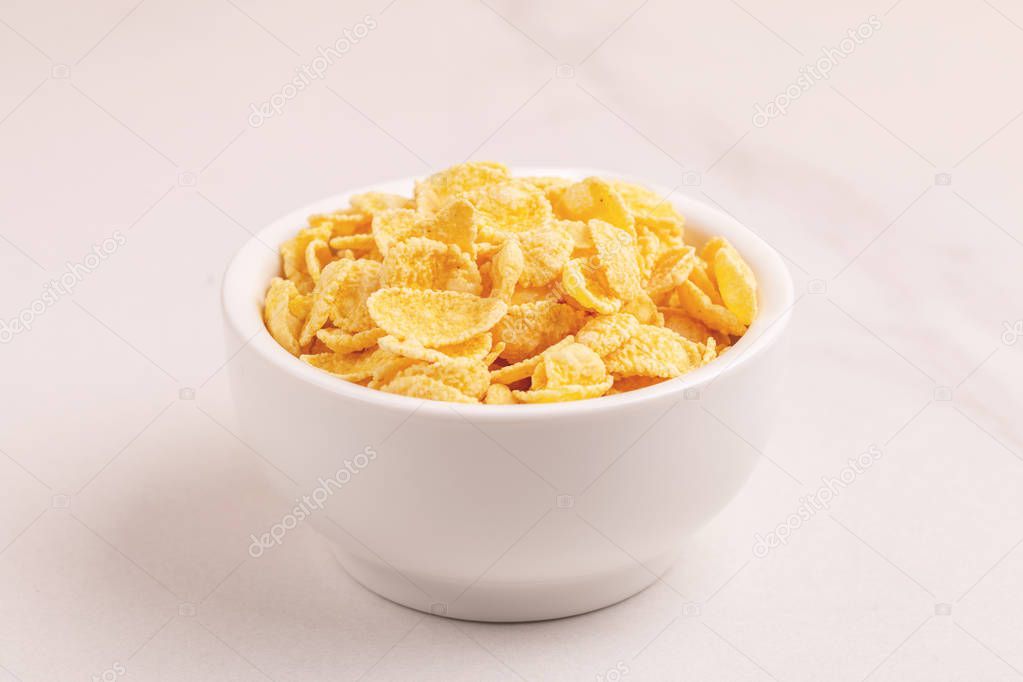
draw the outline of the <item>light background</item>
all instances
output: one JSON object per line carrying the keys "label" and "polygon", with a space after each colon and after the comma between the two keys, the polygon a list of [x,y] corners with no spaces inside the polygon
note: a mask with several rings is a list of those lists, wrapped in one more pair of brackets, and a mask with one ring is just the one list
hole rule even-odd
{"label": "light background", "polygon": [[[122,679],[594,680],[621,664],[635,680],[1006,680],[1023,678],[1023,501],[1021,211],[1023,4],[1016,0],[814,2],[546,2],[393,0],[287,3],[258,0],[1,1],[0,15],[0,320],[31,316],[32,325],[0,347],[0,680],[87,680],[123,665]],[[452,622],[401,608],[364,591],[337,568],[324,544],[304,525],[259,559],[248,557],[249,534],[262,532],[286,511],[258,475],[258,458],[237,436],[223,366],[237,349],[224,346],[217,293],[225,264],[253,230],[295,207],[346,188],[430,171],[469,158],[614,168],[701,198],[738,217],[786,255],[800,294],[790,335],[794,361],[776,439],[742,496],[688,544],[684,561],[651,589],[616,607],[565,621],[509,626]],[[874,444],[883,452],[878,461],[764,559],[752,555],[754,534],[771,532],[829,477]],[[317,81],[256,128],[249,107],[271,99],[296,71],[369,14],[377,26]],[[754,127],[751,115],[873,14],[882,26],[766,126]],[[126,241],[64,295],[28,313],[48,282],[119,230]]]}

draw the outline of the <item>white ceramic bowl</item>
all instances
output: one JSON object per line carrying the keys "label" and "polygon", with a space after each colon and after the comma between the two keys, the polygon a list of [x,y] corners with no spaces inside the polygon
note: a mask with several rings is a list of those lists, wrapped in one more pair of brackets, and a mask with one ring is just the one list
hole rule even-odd
{"label": "white ceramic bowl", "polygon": [[[515,621],[557,618],[604,607],[643,590],[673,564],[684,536],[701,526],[735,496],[750,474],[767,440],[774,417],[785,354],[779,345],[793,300],[791,279],[778,253],[734,219],[697,201],[679,196],[671,199],[687,220],[687,236],[696,243],[711,235],[725,235],[753,268],[760,285],[760,313],[745,336],[719,359],[683,377],[635,392],[577,402],[510,406],[466,405],[420,400],[381,392],[342,381],[291,356],[270,337],[261,320],[261,307],[267,284],[280,267],[275,247],[304,225],[307,215],[347,206],[348,195],[371,189],[410,194],[412,178],[332,196],[274,221],[238,252],[224,278],[223,301],[231,347],[245,344],[228,366],[243,440],[279,470],[267,475],[296,506],[265,534],[254,533],[253,556],[277,549],[291,526],[310,522],[328,540],[341,564],[357,581],[386,598],[417,609],[472,620]],[[515,169],[516,175],[621,176],[593,169]]]}

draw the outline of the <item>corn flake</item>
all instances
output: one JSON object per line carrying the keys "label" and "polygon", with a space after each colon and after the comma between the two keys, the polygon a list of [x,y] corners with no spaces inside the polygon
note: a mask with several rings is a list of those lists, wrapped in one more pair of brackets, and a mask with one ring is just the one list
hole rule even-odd
{"label": "corn flake", "polygon": [[373,216],[371,233],[379,251],[385,256],[392,245],[409,238],[420,234],[419,218],[413,209],[387,209]]}
{"label": "corn flake", "polygon": [[372,348],[386,333],[380,329],[371,329],[353,334],[345,333],[340,330],[331,328],[326,328],[316,331],[316,337],[331,351],[338,354],[345,354]]}
{"label": "corn flake", "polygon": [[302,228],[295,237],[283,243],[280,247],[284,277],[294,282],[300,293],[309,293],[313,288],[314,282],[308,271],[306,256],[306,251],[309,243],[318,240],[329,240],[331,233],[330,228],[326,226]]}
{"label": "corn flake", "polygon": [[553,225],[559,229],[565,232],[571,237],[573,242],[572,257],[585,257],[593,255],[596,253],[590,234],[589,228],[586,222],[574,220],[555,220]]}
{"label": "corn flake", "polygon": [[303,319],[292,312],[290,305],[291,301],[300,296],[294,282],[276,276],[272,281],[266,295],[264,309],[264,319],[271,336],[292,355],[298,355],[301,351],[301,345],[299,339],[303,324]]}
{"label": "corn flake", "polygon": [[622,300],[630,300],[638,296],[643,292],[635,247],[635,236],[602,220],[594,219],[588,223],[592,240],[597,253],[597,260],[599,269],[609,290]]}
{"label": "corn flake", "polygon": [[492,328],[504,315],[508,308],[504,302],[497,299],[482,298],[463,292],[422,290],[403,288],[387,288],[375,292],[368,298],[368,309],[373,321],[389,334],[405,339],[413,339],[425,346],[434,347],[460,343]]}
{"label": "corn flake", "polygon": [[566,304],[553,301],[542,301],[507,307],[507,313],[494,329],[495,339],[507,344],[501,357],[512,362],[516,362],[534,355],[567,336],[574,333],[582,324],[582,317],[579,311]]}
{"label": "corn flake", "polygon": [[559,388],[567,386],[602,384],[607,378],[607,370],[599,355],[586,345],[579,343],[572,343],[545,354],[537,370],[543,368],[542,383],[538,385],[535,371],[532,388]]}
{"label": "corn flake", "polygon": [[696,261],[694,249],[689,246],[682,246],[668,249],[662,252],[658,258],[652,271],[645,290],[653,297],[669,293],[688,279]]}
{"label": "corn flake", "polygon": [[308,224],[314,228],[325,228],[326,237],[350,235],[364,231],[370,227],[372,216],[352,209],[325,214],[315,214],[308,217]]}
{"label": "corn flake", "polygon": [[713,274],[711,269],[706,262],[699,258],[695,262],[689,276],[689,281],[699,288],[710,300],[714,304],[720,305],[723,303],[716,284],[711,276]]}
{"label": "corn flake", "polygon": [[730,310],[722,305],[713,302],[707,294],[691,281],[687,281],[675,291],[678,297],[679,306],[690,315],[712,329],[731,336],[740,336],[745,333],[746,327],[738,317]]}
{"label": "corn flake", "polygon": [[451,199],[489,185],[507,180],[511,176],[503,164],[488,162],[469,162],[460,164],[434,174],[415,185],[415,199],[418,211],[426,213],[434,213]]}
{"label": "corn flake", "polygon": [[516,403],[511,390],[506,386],[502,384],[491,384],[487,389],[486,393],[483,400],[484,404],[499,405],[508,405]]}
{"label": "corn flake", "polygon": [[600,357],[605,357],[622,346],[629,338],[639,331],[640,323],[633,315],[626,313],[617,313],[613,314],[597,316],[585,323],[576,336],[578,342],[589,347]]}
{"label": "corn flake", "polygon": [[349,381],[360,382],[372,378],[375,369],[382,360],[380,349],[373,349],[347,354],[341,354],[332,352],[308,355],[302,355],[301,359],[311,365],[341,377]]}
{"label": "corn flake", "polygon": [[611,314],[617,312],[622,307],[622,301],[613,295],[603,283],[597,278],[595,269],[584,258],[574,258],[567,263],[562,273],[561,286],[565,293],[569,296],[582,308],[602,314]]}
{"label": "corn flake", "polygon": [[672,248],[684,246],[684,222],[680,219],[641,215],[636,218],[637,231],[641,228],[657,236],[663,248]]}
{"label": "corn flake", "polygon": [[702,343],[706,342],[707,338],[719,333],[711,330],[701,322],[695,319],[681,309],[663,307],[659,309],[664,317],[666,327],[679,334],[695,342]]}
{"label": "corn flake", "polygon": [[456,358],[464,358],[481,361],[488,366],[494,361],[486,362],[492,351],[492,335],[487,331],[460,343],[434,348],[427,348],[417,341],[409,339],[403,340],[393,336],[382,336],[378,341],[380,348],[401,356],[421,361],[432,362],[440,362]]}
{"label": "corn flake", "polygon": [[574,342],[573,336],[568,336],[541,353],[513,364],[491,371],[491,382],[502,384],[512,384],[530,377],[543,358],[544,354],[564,347]]}
{"label": "corn flake", "polygon": [[475,254],[475,242],[479,231],[477,213],[473,205],[463,198],[457,198],[447,204],[431,218],[425,219],[417,224],[423,236],[448,244],[454,244],[467,254]]}
{"label": "corn flake", "polygon": [[491,264],[491,289],[490,296],[510,303],[516,287],[523,273],[525,262],[522,249],[519,244],[518,240],[513,238],[506,241],[493,257]]}
{"label": "corn flake", "polygon": [[[490,350],[483,359],[483,364],[489,367],[494,364],[503,352],[507,344],[503,342],[492,343],[492,346]],[[492,340],[494,335],[488,334]]]}
{"label": "corn flake", "polygon": [[373,370],[372,378],[368,384],[369,388],[381,389],[388,384],[394,379],[398,372],[412,365],[417,364],[421,361],[395,354],[381,347],[379,350],[379,360]]}
{"label": "corn flake", "polygon": [[598,384],[566,386],[523,391],[513,389],[512,394],[517,401],[524,403],[540,403],[563,402],[587,399],[598,397],[606,393],[613,386],[613,379],[609,376],[605,381]]}
{"label": "corn flake", "polygon": [[699,254],[700,258],[705,262],[709,264],[713,263],[715,255],[718,250],[726,247],[731,248],[731,244],[722,236],[710,238],[701,248]]}
{"label": "corn flake", "polygon": [[643,326],[618,349],[605,358],[607,370],[617,376],[641,376],[667,378],[676,377],[700,366],[702,359],[702,350],[700,346],[682,337],[669,329],[648,325]]}
{"label": "corn flake", "polygon": [[553,210],[543,191],[531,184],[520,180],[510,180],[506,182],[493,184],[478,188],[465,194],[465,198],[477,209],[481,230],[486,230],[488,234],[498,236],[526,231],[546,225],[553,219]]}
{"label": "corn flake", "polygon": [[623,181],[612,181],[611,185],[619,195],[630,212],[638,219],[648,220],[657,219],[663,219],[681,223],[682,218],[667,199],[648,189],[639,185]]}
{"label": "corn flake", "polygon": [[706,364],[717,357],[717,348],[716,341],[713,337],[709,337],[706,342],[702,347],[703,351],[702,356],[702,364]]}
{"label": "corn flake", "polygon": [[402,376],[394,379],[381,388],[385,392],[416,398],[461,403],[474,403],[478,401],[462,393],[457,389],[427,376],[416,375],[412,376]]}
{"label": "corn flake", "polygon": [[318,278],[312,294],[312,301],[309,314],[302,329],[298,344],[304,347],[310,343],[316,334],[328,321],[333,303],[340,289],[345,268],[354,261],[340,260],[329,263]]}
{"label": "corn flake", "polygon": [[588,221],[592,219],[598,219],[625,230],[634,233],[635,220],[619,193],[605,180],[593,176],[582,181],[569,186],[560,195],[555,210],[557,217],[571,220]]}
{"label": "corn flake", "polygon": [[458,291],[479,295],[481,291],[481,276],[475,261],[457,246],[419,237],[413,237],[391,247],[383,261],[380,277],[382,286]]}
{"label": "corn flake", "polygon": [[453,358],[427,364],[415,364],[399,371],[392,382],[404,377],[417,376],[425,376],[457,389],[461,393],[475,399],[482,399],[490,383],[490,375],[488,369],[482,362],[468,358]]}
{"label": "corn flake", "polygon": [[728,243],[714,252],[712,263],[720,294],[725,306],[732,311],[743,325],[749,325],[757,314],[757,290],[755,278],[749,266],[737,251]]}
{"label": "corn flake", "polygon": [[350,198],[351,207],[361,213],[371,216],[389,209],[410,209],[415,207],[413,199],[394,194],[378,192],[369,192],[355,195]]}
{"label": "corn flake", "polygon": [[639,296],[625,303],[622,308],[622,312],[631,314],[635,317],[643,324],[648,324],[656,326],[664,326],[664,317],[660,312],[650,296],[643,291]]}
{"label": "corn flake", "polygon": [[354,333],[371,329],[375,326],[369,314],[366,302],[369,296],[380,287],[381,262],[363,259],[353,260],[343,259],[332,262],[344,264],[338,276],[339,285],[337,292],[333,298],[330,310],[330,319],[334,326],[345,332]]}
{"label": "corn flake", "polygon": [[321,261],[329,261],[331,257],[329,246],[323,239],[317,238],[311,241],[307,244],[305,252],[306,270],[314,282],[318,281],[322,268]]}
{"label": "corn flake", "polygon": [[295,289],[296,295],[292,295],[288,303],[288,309],[292,315],[304,320],[309,314],[312,304],[312,294],[297,294],[297,289]]}
{"label": "corn flake", "polygon": [[570,258],[575,245],[573,237],[567,230],[557,226],[551,225],[519,233],[519,241],[524,259],[524,267],[519,282],[519,286],[528,288],[545,286],[556,280]]}
{"label": "corn flake", "polygon": [[636,243],[637,259],[641,275],[644,280],[649,280],[663,249],[661,242],[657,235],[644,225],[637,223],[636,230]]}

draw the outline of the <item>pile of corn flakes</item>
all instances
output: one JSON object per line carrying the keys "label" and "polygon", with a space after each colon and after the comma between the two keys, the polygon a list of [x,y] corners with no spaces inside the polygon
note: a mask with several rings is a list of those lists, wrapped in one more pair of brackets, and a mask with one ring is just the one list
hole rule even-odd
{"label": "pile of corn flakes", "polygon": [[757,289],[752,270],[725,238],[713,238],[698,249],[684,242],[684,218],[662,197],[639,185],[593,177],[579,181],[550,177],[512,177],[505,166],[490,161],[459,164],[416,183],[413,197],[373,192],[352,196],[349,208],[308,217],[308,225],[280,247],[284,277],[274,277],[265,296],[265,326],[278,343],[305,362],[348,381],[395,394],[462,403],[509,404],[580,400],[642,388],[679,376],[708,363],[743,335],[757,313]]}

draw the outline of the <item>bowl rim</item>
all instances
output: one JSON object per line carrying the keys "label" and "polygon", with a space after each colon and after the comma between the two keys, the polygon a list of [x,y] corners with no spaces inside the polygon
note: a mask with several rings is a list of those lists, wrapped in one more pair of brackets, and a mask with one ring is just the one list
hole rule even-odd
{"label": "bowl rim", "polygon": [[[228,364],[247,347],[270,365],[304,383],[340,398],[391,411],[446,419],[478,421],[511,421],[576,416],[632,407],[673,396],[683,399],[686,389],[702,387],[752,361],[780,338],[792,315],[794,296],[792,278],[779,253],[759,236],[732,216],[690,196],[677,194],[675,190],[625,174],[589,167],[508,167],[514,176],[558,176],[576,180],[591,176],[620,179],[641,184],[667,198],[686,217],[686,230],[725,236],[741,252],[756,274],[761,308],[744,336],[724,355],[687,374],[644,388],[620,394],[576,401],[535,404],[497,405],[454,403],[397,395],[349,382],[309,365],[286,351],[266,330],[261,309],[270,276],[259,279],[258,274],[266,270],[270,251],[279,269],[278,246],[304,225],[309,214],[330,211],[346,205],[351,195],[369,191],[408,193],[417,177],[407,177],[347,190],[302,206],[270,222],[240,247],[225,270],[221,295],[226,324],[243,343],[224,364]],[[771,292],[766,306],[764,292]]]}

